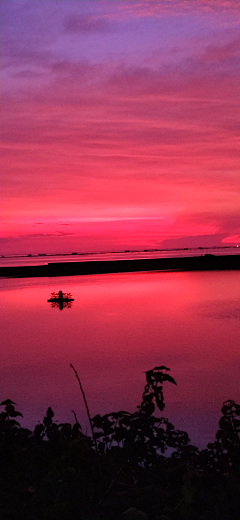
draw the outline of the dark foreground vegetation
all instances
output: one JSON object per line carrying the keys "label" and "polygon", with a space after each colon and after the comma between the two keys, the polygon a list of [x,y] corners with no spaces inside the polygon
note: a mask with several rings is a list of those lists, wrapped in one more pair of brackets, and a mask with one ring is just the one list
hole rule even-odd
{"label": "dark foreground vegetation", "polygon": [[[185,520],[239,520],[240,502],[240,406],[233,401],[226,401],[223,405],[216,440],[201,451],[191,444],[187,433],[176,429],[165,417],[155,417],[154,412],[162,412],[164,408],[163,383],[167,381],[176,384],[169,374],[169,369],[162,366],[146,372],[146,380],[141,403],[134,414],[122,411],[95,417],[90,420],[93,437],[84,436],[77,420],[73,426],[67,423],[61,424],[55,423],[52,408],[48,408],[42,424],[37,424],[33,432],[20,426],[18,419],[21,413],[15,410],[15,404],[10,400],[1,402],[0,429],[0,520]],[[83,397],[85,397],[77,371],[72,367],[78,380]]]}

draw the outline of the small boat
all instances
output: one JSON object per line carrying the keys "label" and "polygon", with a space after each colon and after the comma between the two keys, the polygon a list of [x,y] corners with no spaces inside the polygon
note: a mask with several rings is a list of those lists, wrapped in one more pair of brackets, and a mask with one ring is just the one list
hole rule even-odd
{"label": "small boat", "polygon": [[63,307],[71,307],[71,302],[75,301],[74,300],[72,297],[71,293],[63,293],[60,289],[59,291],[55,293],[56,292],[51,293],[51,298],[47,301],[53,304],[51,305],[54,307],[59,307],[60,311],[61,309],[62,311]]}

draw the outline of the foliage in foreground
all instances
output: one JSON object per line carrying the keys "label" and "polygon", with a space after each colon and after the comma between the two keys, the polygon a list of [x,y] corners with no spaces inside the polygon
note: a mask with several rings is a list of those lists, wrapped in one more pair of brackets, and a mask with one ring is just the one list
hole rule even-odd
{"label": "foliage in foreground", "polygon": [[162,412],[164,408],[163,383],[167,381],[176,384],[166,367],[162,366],[146,372],[146,380],[141,403],[133,414],[124,411],[116,412],[102,416],[98,415],[91,419],[93,438],[83,435],[80,424],[56,424],[53,411],[49,407],[42,424],[37,424],[33,432],[20,426],[18,419],[22,414],[15,410],[14,402],[7,400],[1,403],[3,410],[0,414],[0,516],[2,520],[180,520],[238,520],[240,507],[240,405],[230,400],[224,403],[215,442],[208,444],[207,448],[201,451],[191,444],[187,433],[176,429],[166,418],[153,416],[156,408]]}

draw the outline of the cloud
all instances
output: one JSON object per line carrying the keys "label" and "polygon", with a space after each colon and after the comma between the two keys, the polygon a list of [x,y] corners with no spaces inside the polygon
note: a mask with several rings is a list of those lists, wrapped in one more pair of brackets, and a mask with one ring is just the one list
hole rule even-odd
{"label": "cloud", "polygon": [[207,46],[204,52],[201,57],[202,61],[213,63],[218,62],[225,62],[227,59],[230,65],[232,65],[230,61],[234,58],[239,59],[239,39],[234,39],[233,41],[227,42],[223,44],[220,41],[218,45],[211,45]]}
{"label": "cloud", "polygon": [[175,16],[184,16],[191,15],[194,13],[209,16],[219,13],[234,14],[238,16],[238,7],[235,0],[219,0],[215,1],[203,0],[194,0],[194,2],[187,0],[162,0],[158,1],[140,0],[142,1],[128,2],[116,2],[118,16],[121,14],[126,17],[132,16],[133,18],[140,17],[153,17],[172,16],[173,10]]}
{"label": "cloud", "polygon": [[185,236],[178,238],[167,239],[160,242],[160,247],[163,248],[169,249],[189,247],[188,248],[194,247],[192,248],[205,247],[219,247],[224,240],[226,234],[214,233],[215,234],[202,235],[200,234],[196,236]]}
{"label": "cloud", "polygon": [[[115,218],[163,215],[171,216],[175,223],[169,232],[172,236],[222,233],[233,236],[238,232],[233,216],[238,212],[238,154],[236,144],[238,125],[239,84],[235,57],[238,52],[235,14],[237,2],[196,0],[192,1],[169,1],[103,2],[61,2],[61,10],[56,2],[22,2],[20,10],[15,2],[3,2],[8,14],[4,24],[6,33],[2,53],[5,63],[2,80],[2,116],[4,132],[2,139],[2,186],[7,218],[17,220],[26,229],[30,213],[33,223],[57,219],[63,223],[70,217]],[[112,31],[112,21],[118,17],[117,31]],[[187,215],[186,221],[179,220],[182,214]],[[23,30],[28,19],[28,31]]]}
{"label": "cloud", "polygon": [[222,239],[222,243],[231,244],[239,244],[240,242],[240,235],[236,235],[232,236],[229,236]]}
{"label": "cloud", "polygon": [[64,20],[63,25],[66,31],[72,33],[78,33],[82,34],[91,33],[104,33],[111,29],[109,22],[102,18],[98,16],[90,15],[83,15],[79,16],[75,15],[71,15]]}
{"label": "cloud", "polygon": [[[73,232],[72,233],[68,232],[63,232],[57,231],[59,232],[47,233],[37,233],[21,234],[17,235],[19,236],[14,237],[15,239],[18,238],[30,238],[28,239],[35,238],[54,237],[56,237],[71,236],[77,234]],[[14,238],[12,237],[5,237],[8,238]]]}

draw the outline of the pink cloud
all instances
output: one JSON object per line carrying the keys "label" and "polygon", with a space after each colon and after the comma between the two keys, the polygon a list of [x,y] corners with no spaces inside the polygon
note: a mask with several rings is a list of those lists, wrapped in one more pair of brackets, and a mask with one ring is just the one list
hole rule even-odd
{"label": "pink cloud", "polygon": [[[238,211],[238,171],[237,132],[239,117],[238,75],[236,71],[236,57],[238,53],[238,36],[233,15],[236,11],[236,2],[197,0],[193,7],[191,2],[169,0],[164,2],[114,2],[99,2],[96,14],[89,14],[90,3],[72,3],[71,9],[63,2],[63,11],[57,14],[53,2],[47,25],[49,29],[55,20],[52,34],[39,23],[46,15],[46,2],[38,12],[29,1],[18,13],[22,21],[27,12],[31,22],[29,32],[23,35],[16,22],[14,31],[10,28],[5,40],[2,103],[3,132],[2,143],[2,170],[3,214],[7,222],[5,236],[33,235],[33,222],[44,222],[43,237],[52,234],[59,236],[54,226],[70,217],[75,221],[73,233],[83,233],[87,241],[88,224],[79,224],[76,219],[92,218],[95,222],[91,232],[95,241],[98,233],[114,238],[114,230],[118,229],[120,243],[128,232],[142,243],[143,239],[151,243],[162,238],[222,233],[233,236],[237,233],[236,218]],[[176,16],[183,15],[182,23],[186,29],[191,29],[191,16],[201,12],[201,24],[204,18],[204,36],[196,26],[195,32],[179,33],[170,24],[168,37],[146,35],[142,24],[143,42],[132,52],[126,20],[137,25],[151,18],[159,24],[164,13],[168,15],[164,23],[176,23]],[[113,16],[119,17],[116,34],[109,30]],[[152,217],[160,218],[158,225],[136,221]],[[89,46],[85,45],[86,53],[82,54],[82,38],[86,33]],[[98,224],[100,218],[112,218],[114,224]],[[98,55],[96,43],[101,41],[103,56]],[[110,41],[121,46],[105,51]],[[113,219],[127,219],[120,226]],[[109,40],[101,39],[103,30]],[[130,218],[136,219],[135,228]]]}
{"label": "pink cloud", "polygon": [[227,60],[229,65],[229,60],[232,60],[234,58],[238,59],[239,57],[239,40],[237,39],[235,40],[231,42],[227,42],[224,44],[212,45],[208,45],[210,46],[206,47],[205,51],[201,57],[201,60],[204,61],[212,63],[217,62],[221,62]]}
{"label": "pink cloud", "polygon": [[221,242],[224,243],[231,244],[231,243],[235,244],[239,244],[240,242],[240,235],[233,235],[235,236],[230,236],[223,238]]}
{"label": "pink cloud", "polygon": [[79,16],[73,15],[68,17],[64,22],[64,27],[68,32],[79,33],[99,32],[101,33],[109,30],[110,26],[108,22],[103,18],[99,16],[89,15],[85,15]]}
{"label": "pink cloud", "polygon": [[[141,1],[129,2],[116,2],[118,8],[116,16],[122,13],[122,16],[129,17],[129,16],[138,17],[155,17],[167,15],[171,16],[174,9],[174,15],[177,16],[192,14],[193,12],[204,15],[210,16],[220,12],[222,14],[227,13],[229,16],[229,12],[238,16],[238,7],[235,0],[217,0],[213,2],[208,0],[194,0],[194,4],[188,0],[167,0],[155,2],[154,0]],[[112,15],[114,17],[114,11]]]}

